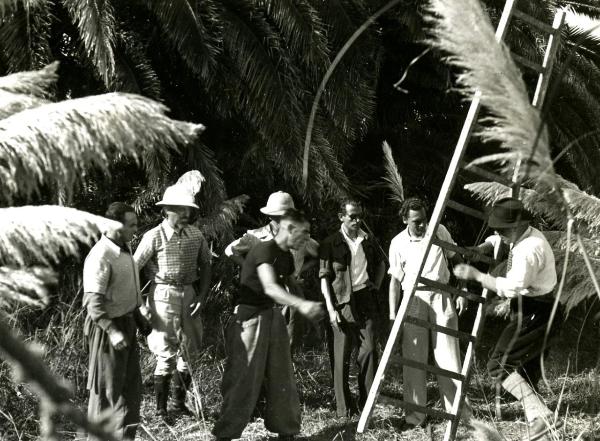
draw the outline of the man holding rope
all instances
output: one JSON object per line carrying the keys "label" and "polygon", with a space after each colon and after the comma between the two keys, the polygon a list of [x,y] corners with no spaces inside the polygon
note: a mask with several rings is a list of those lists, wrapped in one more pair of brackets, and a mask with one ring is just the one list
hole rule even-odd
{"label": "man holding rope", "polygon": [[557,281],[554,254],[548,241],[540,231],[530,226],[530,216],[518,199],[504,198],[497,201],[493,206],[488,219],[488,226],[496,231],[495,239],[486,241],[482,246],[499,245],[500,240],[510,245],[510,250],[505,277],[497,277],[483,273],[469,265],[458,265],[453,272],[460,279],[477,281],[485,288],[494,292],[502,298],[510,298],[511,320],[500,336],[488,363],[488,371],[497,382],[501,382],[503,388],[522,402],[529,428],[529,441],[538,440],[556,428],[558,421],[554,422],[553,414],[531,385],[539,381],[541,370],[541,358],[545,350],[547,338],[555,334],[557,325],[550,329],[550,334],[546,336],[552,313],[554,298],[553,291]]}

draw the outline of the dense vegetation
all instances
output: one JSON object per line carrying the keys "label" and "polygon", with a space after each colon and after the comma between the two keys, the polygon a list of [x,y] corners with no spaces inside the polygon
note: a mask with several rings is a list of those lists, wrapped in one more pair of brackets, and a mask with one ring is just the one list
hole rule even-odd
{"label": "dense vegetation", "polygon": [[[310,110],[321,79],[344,42],[384,1],[336,0],[217,0],[201,1],[19,0],[0,5],[0,97],[0,171],[3,206],[0,257],[3,297],[30,303],[24,309],[7,304],[11,322],[24,336],[49,345],[45,360],[52,369],[75,384],[75,402],[83,404],[85,369],[81,337],[82,314],[79,287],[80,259],[66,260],[64,254],[84,253],[96,234],[103,221],[86,213],[101,214],[108,202],[117,199],[135,203],[148,227],[159,218],[152,205],[160,192],[186,170],[199,169],[207,179],[200,196],[200,222],[218,256],[234,234],[263,221],[253,216],[272,190],[288,190],[313,218],[313,235],[320,239],[336,225],[335,199],[349,194],[365,200],[370,225],[384,248],[400,228],[395,206],[382,179],[385,173],[381,142],[389,141],[408,196],[419,194],[434,203],[468,105],[454,88],[460,68],[444,62],[444,49],[430,50],[411,66],[401,84],[394,87],[412,60],[430,46],[428,26],[424,19],[425,0],[404,0],[380,18],[353,45],[331,78],[318,109],[310,154],[308,187],[301,183],[302,149]],[[592,0],[575,2],[534,0],[520,3],[521,9],[549,23],[557,6],[575,6],[563,34],[563,44],[543,115],[548,123],[550,157],[560,156],[555,166],[572,198],[572,212],[589,251],[597,250],[600,182],[596,176],[600,160],[598,141],[600,114],[600,39],[586,20],[600,17],[600,10]],[[0,370],[0,402],[19,403],[2,409],[1,430],[28,439],[36,435],[37,417],[30,417],[35,401],[29,390],[10,380],[5,363]],[[223,256],[216,259],[214,286],[206,310],[208,328],[220,334],[229,313],[228,295],[235,286],[235,270]],[[578,254],[564,290],[576,317],[596,311],[585,301],[596,294]],[[556,252],[564,254],[566,219],[560,205],[543,204],[541,189],[531,186],[528,202],[540,220],[555,231]],[[513,51],[530,59],[540,59],[544,38],[526,23],[517,21],[506,41]],[[202,396],[211,397],[210,410],[214,410],[222,341],[215,337],[199,366],[211,373]],[[445,220],[458,241],[473,244],[479,227],[451,216]],[[308,396],[323,394],[328,380],[322,377],[313,391],[310,379],[302,382]],[[504,1],[489,0],[484,6],[495,24]],[[473,157],[482,156],[498,146],[475,139]],[[16,208],[29,203],[63,205],[55,208]],[[535,75],[525,71],[523,79],[532,91]],[[497,189],[486,189],[474,192],[489,196]],[[459,199],[471,198],[470,192],[460,191]],[[46,421],[44,430],[53,433],[53,425]],[[17,289],[27,276],[27,290]],[[36,307],[49,305],[41,315]],[[313,336],[318,353],[321,341]],[[316,296],[316,283],[308,291]],[[59,231],[52,236],[45,227]]]}

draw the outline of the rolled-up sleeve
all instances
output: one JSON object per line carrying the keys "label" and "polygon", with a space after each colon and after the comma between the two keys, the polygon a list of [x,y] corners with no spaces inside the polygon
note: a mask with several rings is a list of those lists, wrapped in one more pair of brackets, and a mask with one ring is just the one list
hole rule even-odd
{"label": "rolled-up sleeve", "polygon": [[400,245],[398,240],[393,240],[390,244],[389,253],[389,260],[390,266],[387,273],[400,282],[404,279],[405,274],[403,269],[404,265],[400,251]]}
{"label": "rolled-up sleeve", "polygon": [[543,256],[540,255],[540,251],[536,249],[529,253],[515,253],[512,258],[512,263],[511,268],[506,275],[506,277],[496,277],[496,288],[498,295],[509,298],[513,298],[519,295],[527,296],[532,295],[530,288],[543,262]]}
{"label": "rolled-up sleeve", "polygon": [[320,263],[319,268],[319,278],[331,279],[332,275],[331,252],[331,247],[327,244],[322,244],[319,248],[319,259]]}

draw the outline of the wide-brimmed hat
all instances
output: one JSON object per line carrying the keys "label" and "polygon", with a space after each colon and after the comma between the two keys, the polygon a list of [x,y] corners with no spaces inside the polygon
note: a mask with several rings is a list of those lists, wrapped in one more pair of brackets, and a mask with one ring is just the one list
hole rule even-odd
{"label": "wide-brimmed hat", "polygon": [[156,205],[161,206],[169,205],[172,206],[185,206],[194,208],[198,209],[199,207],[195,202],[194,195],[185,187],[178,184],[167,187],[164,193],[162,200],[156,203]]}
{"label": "wide-brimmed hat", "polygon": [[290,194],[281,191],[277,191],[269,196],[266,206],[261,208],[260,211],[265,214],[269,216],[282,216],[287,209],[295,208],[294,202]]}
{"label": "wide-brimmed hat", "polygon": [[507,197],[496,201],[492,207],[488,219],[488,224],[490,228],[512,228],[527,223],[531,220],[531,215],[524,207],[521,201],[515,198]]}

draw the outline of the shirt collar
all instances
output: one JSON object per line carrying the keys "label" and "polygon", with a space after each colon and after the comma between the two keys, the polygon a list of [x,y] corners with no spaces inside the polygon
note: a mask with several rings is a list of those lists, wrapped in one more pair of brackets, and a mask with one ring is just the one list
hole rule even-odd
{"label": "shirt collar", "polygon": [[[166,237],[169,241],[176,232],[175,229],[171,227],[167,220],[165,218],[162,223],[162,227]],[[185,235],[186,229],[188,227],[183,227],[180,231],[180,235]]]}
{"label": "shirt collar", "polygon": [[419,242],[425,237],[416,237],[411,235],[408,227],[406,227],[405,230],[404,229],[402,233],[409,241],[410,242]]}
{"label": "shirt collar", "polygon": [[359,243],[366,239],[367,239],[367,234],[361,229],[360,228],[356,239],[353,239],[348,236],[342,224],[340,228],[342,234],[345,240],[350,241],[354,243]]}
{"label": "shirt collar", "polygon": [[130,244],[126,244],[126,249],[124,249],[118,245],[110,239],[105,235],[103,234],[100,239],[100,240],[107,249],[116,257],[120,256],[120,254],[124,251],[131,252],[129,245]]}

